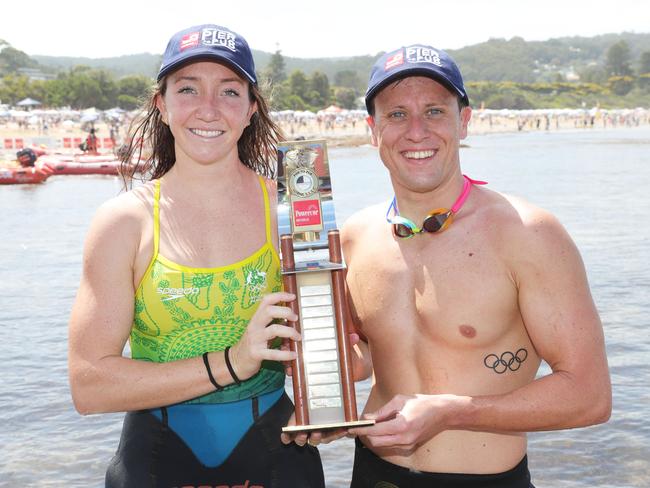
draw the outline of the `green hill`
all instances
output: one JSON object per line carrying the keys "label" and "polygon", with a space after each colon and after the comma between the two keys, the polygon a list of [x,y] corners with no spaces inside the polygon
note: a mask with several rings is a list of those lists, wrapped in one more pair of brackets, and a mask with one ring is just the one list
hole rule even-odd
{"label": "green hill", "polygon": [[67,71],[73,67],[82,65],[97,69],[103,69],[109,71],[117,77],[132,75],[141,75],[154,77],[160,67],[161,59],[161,55],[157,55],[146,53],[127,55],[117,57],[101,58],[73,57],[62,57],[35,55],[31,56],[39,65],[59,71]]}
{"label": "green hill", "polygon": [[[582,106],[625,107],[650,106],[650,33],[621,33],[588,37],[569,37],[538,41],[526,41],[522,38],[496,39],[449,51],[459,64],[467,83],[472,105],[491,108],[578,107]],[[102,107],[118,106],[133,109],[147,93],[160,65],[162,55],[146,53],[106,58],[58,57],[26,54],[0,39],[0,100],[7,105],[27,97],[39,99],[47,106]],[[297,58],[254,50],[253,55],[260,75],[272,71],[274,80],[272,105],[274,109],[317,110],[334,103],[346,108],[359,107],[371,66],[382,53],[364,56],[321,58]]]}
{"label": "green hill", "polygon": [[[587,37],[569,37],[552,39],[545,41],[527,41],[517,37],[510,39],[491,39],[482,43],[448,51],[458,62],[467,81],[490,81],[541,82],[554,80],[558,74],[566,77],[572,73],[578,74],[590,67],[604,66],[607,48],[623,39],[629,46],[634,69],[641,53],[650,50],[650,33],[621,33]],[[155,76],[160,64],[161,55],[143,53],[133,55],[105,58],[58,57],[37,55],[27,57],[41,66],[54,70],[67,70],[76,65],[84,65],[109,71],[118,77],[128,75]],[[337,74],[346,71],[354,71],[364,83],[373,63],[380,53],[370,56],[323,58],[304,58],[284,57],[287,73],[298,69],[308,75],[317,70],[326,74],[330,80],[334,80]],[[259,71],[264,70],[272,54],[253,50],[254,57]]]}
{"label": "green hill", "polygon": [[600,67],[604,66],[608,49],[614,44],[622,40],[629,44],[633,70],[643,51],[650,51],[650,34],[621,33],[601,35],[594,37],[569,37],[552,39],[545,41],[529,41],[516,37],[509,40],[501,39],[491,39],[486,42],[449,51],[459,65],[466,81],[508,81],[534,83],[538,82],[553,81],[558,74],[565,76],[571,73],[579,74],[590,68]]}

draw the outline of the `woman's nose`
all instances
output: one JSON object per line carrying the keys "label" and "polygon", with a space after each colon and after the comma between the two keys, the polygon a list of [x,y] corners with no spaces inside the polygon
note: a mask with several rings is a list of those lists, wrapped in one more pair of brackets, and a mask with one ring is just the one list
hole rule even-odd
{"label": "woman's nose", "polygon": [[201,101],[200,107],[197,112],[197,116],[202,120],[210,121],[220,119],[221,114],[217,97],[213,96],[205,96]]}

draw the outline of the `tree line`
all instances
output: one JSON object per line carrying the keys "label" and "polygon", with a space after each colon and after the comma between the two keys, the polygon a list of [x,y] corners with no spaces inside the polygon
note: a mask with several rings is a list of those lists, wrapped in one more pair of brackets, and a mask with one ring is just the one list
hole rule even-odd
{"label": "tree line", "polygon": [[[582,70],[579,82],[567,81],[559,72],[553,81],[541,83],[517,83],[509,81],[475,81],[467,83],[472,105],[476,107],[513,109],[593,106],[597,104],[604,107],[650,106],[650,50],[640,53],[637,69],[633,69],[630,48],[623,39],[609,46],[604,65],[588,67]],[[44,106],[53,107],[69,106],[76,109],[95,107],[102,110],[118,106],[127,110],[136,108],[150,95],[154,82],[149,76],[133,75],[116,78],[109,70],[78,66],[58,73],[54,79],[42,80],[31,80],[25,75],[17,74],[16,67],[33,67],[34,63],[27,55],[10,47],[5,47],[0,54],[0,72],[6,73],[0,80],[0,102],[11,105],[27,97],[39,100]],[[332,81],[319,69],[308,74],[299,69],[287,73],[285,59],[279,49],[270,58],[268,64],[258,75],[263,90],[270,100],[272,110],[304,110],[317,111],[333,104],[350,109],[363,107],[362,98],[366,81],[353,69],[336,72]]]}

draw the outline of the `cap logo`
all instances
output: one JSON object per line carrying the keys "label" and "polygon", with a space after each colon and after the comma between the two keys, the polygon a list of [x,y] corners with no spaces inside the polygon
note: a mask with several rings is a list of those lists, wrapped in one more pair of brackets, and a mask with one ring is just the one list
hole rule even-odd
{"label": "cap logo", "polygon": [[186,35],[181,38],[180,43],[179,49],[181,52],[188,48],[192,48],[198,46],[200,37],[200,32],[193,32]]}
{"label": "cap logo", "polygon": [[407,48],[406,49],[406,59],[408,63],[429,63],[434,64],[437,66],[442,67],[442,65],[439,54],[434,50],[429,48],[418,46],[412,46]]}
{"label": "cap logo", "polygon": [[384,66],[384,71],[387,71],[391,69],[404,63],[404,53],[401,49],[400,51],[394,54],[387,59]]}
{"label": "cap logo", "polygon": [[219,46],[227,48],[236,53],[236,36],[232,32],[211,28],[203,28],[201,36],[201,41],[204,46]]}

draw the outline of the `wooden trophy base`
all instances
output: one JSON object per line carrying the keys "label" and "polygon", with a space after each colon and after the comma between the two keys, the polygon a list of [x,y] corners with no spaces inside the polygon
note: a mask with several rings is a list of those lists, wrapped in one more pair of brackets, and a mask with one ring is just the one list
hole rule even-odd
{"label": "wooden trophy base", "polygon": [[318,431],[349,428],[370,426],[375,424],[375,420],[356,420],[358,421],[342,422],[338,422],[309,425],[301,425],[287,426],[282,428],[282,432],[288,433]]}

